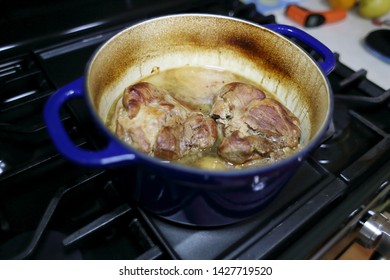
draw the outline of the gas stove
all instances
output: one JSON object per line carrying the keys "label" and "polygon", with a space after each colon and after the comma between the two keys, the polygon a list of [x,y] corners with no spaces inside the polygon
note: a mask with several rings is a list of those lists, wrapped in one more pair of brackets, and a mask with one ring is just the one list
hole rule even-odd
{"label": "gas stove", "polygon": [[[390,90],[382,88],[367,78],[367,69],[353,70],[341,62],[342,55],[335,53],[339,59],[334,71],[328,76],[335,98],[333,128],[327,138],[308,158],[283,190],[270,205],[250,219],[233,225],[208,228],[180,225],[156,217],[126,199],[121,183],[113,170],[94,169],[76,166],[58,154],[47,133],[42,114],[43,107],[49,97],[59,88],[83,75],[84,68],[93,52],[105,41],[124,28],[147,18],[168,14],[193,12],[212,13],[241,18],[261,24],[277,22],[276,16],[259,14],[254,5],[233,1],[153,1],[105,1],[93,0],[78,2],[64,0],[58,2],[40,1],[16,7],[9,5],[1,19],[0,48],[0,259],[271,259],[338,259],[354,241],[376,250],[370,258],[388,257],[385,233],[374,240],[364,239],[364,230],[373,222],[388,228],[390,185]],[[105,144],[99,132],[95,130],[82,101],[74,100],[61,111],[61,119],[73,141],[82,148],[97,149]],[[302,45],[309,54],[316,55]],[[137,170],[129,170],[136,177]]]}

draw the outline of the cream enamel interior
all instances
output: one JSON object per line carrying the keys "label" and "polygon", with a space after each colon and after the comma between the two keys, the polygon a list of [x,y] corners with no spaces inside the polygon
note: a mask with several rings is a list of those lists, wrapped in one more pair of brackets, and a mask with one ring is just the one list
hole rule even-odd
{"label": "cream enamel interior", "polygon": [[133,26],[116,35],[99,50],[92,59],[87,72],[87,88],[90,101],[94,107],[100,119],[105,123],[109,110],[113,103],[126,87],[149,75],[154,67],[158,67],[162,70],[184,66],[205,66],[222,68],[233,72],[253,81],[275,95],[290,110],[300,119],[302,132],[301,145],[306,145],[323,127],[330,110],[329,88],[323,74],[318,67],[302,50],[285,38],[265,28],[243,21],[225,17],[209,15],[178,15],[154,19]]}

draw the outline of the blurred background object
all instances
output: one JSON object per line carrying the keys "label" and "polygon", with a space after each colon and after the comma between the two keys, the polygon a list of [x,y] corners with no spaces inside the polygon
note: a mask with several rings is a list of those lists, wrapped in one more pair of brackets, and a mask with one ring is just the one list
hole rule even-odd
{"label": "blurred background object", "polygon": [[383,16],[387,14],[390,10],[390,0],[360,0],[358,4],[358,9],[359,13],[362,17],[369,18],[378,18]]}
{"label": "blurred background object", "polygon": [[379,29],[368,33],[368,34],[364,39],[364,45],[369,52],[378,58],[387,63],[390,63],[390,29]]}
{"label": "blurred background object", "polygon": [[336,8],[328,10],[320,11],[315,11],[304,8],[304,7],[293,4],[288,6],[287,7],[285,12],[288,17],[305,27],[315,27],[324,24],[337,22],[344,19],[347,15],[346,10],[341,8]]}
{"label": "blurred background object", "polygon": [[335,8],[348,9],[352,8],[356,3],[358,1],[354,0],[328,0],[328,2],[331,8]]}
{"label": "blurred background object", "polygon": [[298,4],[301,2],[305,2],[305,0],[241,0],[242,3],[248,4],[252,3],[256,5],[256,9],[260,12],[266,14],[273,11],[274,10],[284,8],[292,4]]}

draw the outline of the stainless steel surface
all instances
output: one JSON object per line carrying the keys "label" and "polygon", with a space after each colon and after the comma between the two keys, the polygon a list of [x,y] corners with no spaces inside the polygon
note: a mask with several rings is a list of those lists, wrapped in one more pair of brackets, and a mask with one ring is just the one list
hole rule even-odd
{"label": "stainless steel surface", "polygon": [[374,249],[381,255],[386,258],[390,258],[390,221],[388,217],[381,213],[377,213],[373,211],[369,211],[369,214],[372,215],[363,225],[357,237],[357,242],[366,248]]}
{"label": "stainless steel surface", "polygon": [[330,240],[319,249],[317,253],[310,258],[312,259],[337,259],[354,244],[357,243],[361,245],[365,248],[373,249],[380,258],[390,259],[390,221],[388,216],[390,208],[390,183],[387,181],[382,184],[382,189],[373,200],[369,202],[366,206],[362,205],[362,207],[351,213],[351,220]]}

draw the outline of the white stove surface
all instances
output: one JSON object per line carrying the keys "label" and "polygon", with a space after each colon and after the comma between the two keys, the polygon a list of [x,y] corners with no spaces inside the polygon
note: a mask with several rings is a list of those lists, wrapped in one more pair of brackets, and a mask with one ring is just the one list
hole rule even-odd
{"label": "white stove surface", "polygon": [[[369,32],[380,29],[389,28],[388,26],[376,26],[369,19],[365,19],[359,16],[356,7],[348,11],[348,15],[344,20],[335,23],[322,25],[318,27],[306,28],[293,21],[286,17],[284,13],[285,8],[270,11],[269,14],[275,14],[277,23],[291,25],[303,30],[319,40],[333,51],[340,54],[340,61],[351,69],[355,71],[362,69],[367,70],[367,78],[385,90],[390,89],[390,64],[381,60],[367,51],[363,45],[363,41],[365,37]],[[325,0],[312,0],[310,1],[302,1],[298,4],[312,11],[325,11],[330,9]],[[390,19],[390,12],[387,15],[381,18],[381,20]]]}

